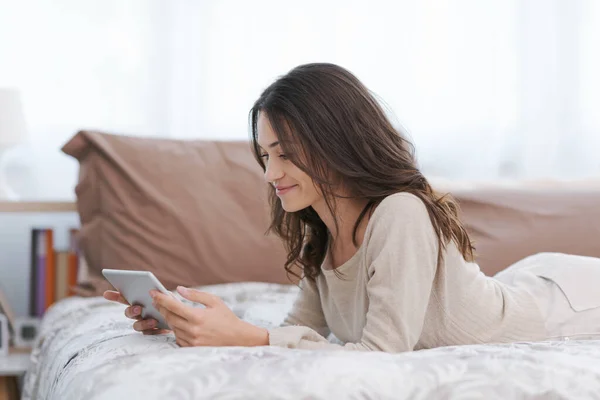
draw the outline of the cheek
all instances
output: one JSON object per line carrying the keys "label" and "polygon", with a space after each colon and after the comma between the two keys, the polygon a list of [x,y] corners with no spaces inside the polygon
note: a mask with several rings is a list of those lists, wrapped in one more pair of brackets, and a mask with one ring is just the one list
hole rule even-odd
{"label": "cheek", "polygon": [[303,195],[307,197],[308,198],[317,198],[321,197],[319,188],[317,187],[311,179],[307,179],[301,186]]}
{"label": "cheek", "polygon": [[292,168],[286,173],[293,178],[299,185],[299,190],[298,194],[304,197],[312,199],[320,197],[320,190],[316,187],[312,178],[297,167],[292,165]]}

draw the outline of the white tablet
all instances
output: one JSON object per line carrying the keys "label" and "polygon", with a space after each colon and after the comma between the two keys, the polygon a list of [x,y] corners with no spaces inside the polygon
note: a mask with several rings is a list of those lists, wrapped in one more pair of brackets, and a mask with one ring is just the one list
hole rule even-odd
{"label": "white tablet", "polygon": [[142,319],[152,318],[158,321],[157,328],[166,329],[170,329],[163,317],[152,304],[152,298],[149,293],[152,289],[157,290],[176,299],[176,297],[164,287],[152,272],[146,271],[103,269],[102,273],[107,280],[114,286],[131,305],[142,305]]}

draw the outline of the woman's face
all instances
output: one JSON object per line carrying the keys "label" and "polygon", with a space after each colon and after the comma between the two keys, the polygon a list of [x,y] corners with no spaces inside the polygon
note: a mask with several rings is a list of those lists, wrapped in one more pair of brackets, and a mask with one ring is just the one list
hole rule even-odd
{"label": "woman's face", "polygon": [[305,173],[289,160],[279,145],[277,136],[273,130],[269,121],[264,112],[260,112],[257,124],[257,141],[260,147],[260,154],[266,167],[265,174],[265,180],[276,188],[276,192],[281,201],[283,209],[288,212],[293,212],[298,211],[313,205],[323,199],[310,176]]}

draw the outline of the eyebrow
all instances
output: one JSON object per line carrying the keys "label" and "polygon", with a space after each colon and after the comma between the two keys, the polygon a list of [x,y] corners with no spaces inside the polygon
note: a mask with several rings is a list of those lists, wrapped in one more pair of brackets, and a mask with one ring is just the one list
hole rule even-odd
{"label": "eyebrow", "polygon": [[[268,145],[269,148],[273,148],[279,145],[280,144],[279,141],[276,141]],[[259,147],[264,148],[260,145],[259,143]]]}

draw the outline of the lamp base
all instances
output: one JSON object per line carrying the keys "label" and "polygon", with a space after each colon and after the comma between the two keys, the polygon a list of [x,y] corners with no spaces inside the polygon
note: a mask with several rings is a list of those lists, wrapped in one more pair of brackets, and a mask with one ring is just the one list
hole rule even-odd
{"label": "lamp base", "polygon": [[20,200],[18,196],[8,185],[5,178],[4,173],[4,167],[3,156],[6,151],[10,147],[0,147],[0,201],[15,201]]}
{"label": "lamp base", "polygon": [[18,201],[19,199],[18,195],[9,187],[5,184],[3,178],[0,178],[0,201]]}

